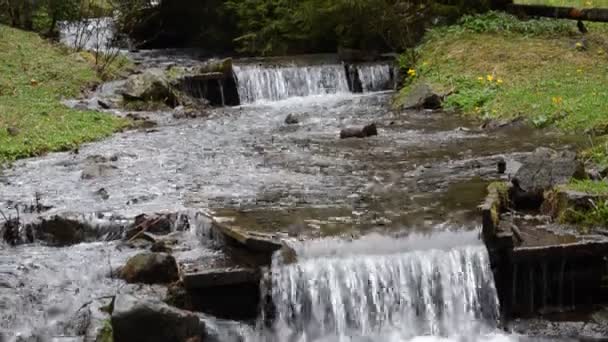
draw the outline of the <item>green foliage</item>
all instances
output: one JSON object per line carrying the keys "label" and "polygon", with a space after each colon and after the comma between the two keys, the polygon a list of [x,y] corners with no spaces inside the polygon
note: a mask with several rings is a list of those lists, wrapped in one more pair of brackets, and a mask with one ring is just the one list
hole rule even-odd
{"label": "green foliage", "polygon": [[608,227],[608,200],[599,200],[590,204],[592,209],[583,211],[571,208],[568,208],[560,215],[560,222],[582,225],[586,233],[585,227],[595,227],[599,226],[604,227]]}
{"label": "green foliage", "polygon": [[597,195],[601,195],[603,194],[608,195],[608,182],[603,181],[583,180],[573,180],[565,187],[571,190]]}
{"label": "green foliage", "polygon": [[[607,74],[598,70],[608,70],[608,41],[604,33],[607,29],[605,25],[598,25],[586,35],[586,49],[577,49],[576,27],[574,22],[561,22],[547,26],[546,20],[534,20],[522,22],[511,16],[491,12],[484,15],[465,17],[460,24],[444,28],[435,28],[430,31],[419,50],[418,63],[412,67],[420,79],[425,81],[438,91],[451,93],[446,102],[446,106],[480,118],[523,116],[537,126],[556,126],[568,132],[593,131],[600,135],[608,133],[608,106],[605,99],[608,95],[605,85],[608,81]],[[604,155],[605,147],[599,155]]]}
{"label": "green foliage", "polygon": [[61,104],[62,99],[76,97],[84,87],[100,81],[93,66],[76,54],[71,54],[44,41],[35,34],[10,28],[0,25],[0,90],[0,163],[20,158],[42,154],[46,152],[71,149],[82,143],[105,137],[127,125],[127,121],[102,113],[70,109]]}
{"label": "green foliage", "polygon": [[517,4],[540,5],[556,6],[563,7],[588,8],[608,8],[608,0],[515,0],[514,2]]}
{"label": "green foliage", "polygon": [[467,15],[463,17],[455,28],[466,31],[478,33],[513,33],[537,36],[541,35],[562,34],[567,34],[574,33],[572,25],[568,21],[545,18],[529,20],[520,20],[514,16],[503,12],[492,11],[484,14],[472,15]]}

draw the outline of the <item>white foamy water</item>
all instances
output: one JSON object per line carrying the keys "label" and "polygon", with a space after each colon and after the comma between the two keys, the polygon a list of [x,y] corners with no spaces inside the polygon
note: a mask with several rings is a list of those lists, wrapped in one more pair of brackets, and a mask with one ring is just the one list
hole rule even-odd
{"label": "white foamy water", "polygon": [[358,75],[364,92],[380,91],[392,88],[391,66],[388,64],[367,64],[365,65],[361,65],[357,67]]}
{"label": "white foamy water", "polygon": [[[429,237],[417,235],[402,239],[372,235],[352,242],[336,239],[325,239],[292,245],[298,256],[298,263],[284,265],[279,255],[275,257],[267,282],[270,286],[267,293],[272,299],[275,314],[270,327],[261,328],[242,337],[246,341],[342,342],[469,341],[511,341],[517,338],[498,333],[499,306],[486,248],[477,241],[475,232],[463,233],[442,233]],[[258,326],[265,326],[263,316]]]}
{"label": "white foamy water", "polygon": [[277,101],[292,97],[300,97],[314,95],[345,93],[349,92],[344,66],[340,64],[329,64],[325,65],[297,66],[296,65],[286,66],[246,65],[235,65],[234,70],[237,78],[239,95],[241,103],[252,103],[262,101]]}

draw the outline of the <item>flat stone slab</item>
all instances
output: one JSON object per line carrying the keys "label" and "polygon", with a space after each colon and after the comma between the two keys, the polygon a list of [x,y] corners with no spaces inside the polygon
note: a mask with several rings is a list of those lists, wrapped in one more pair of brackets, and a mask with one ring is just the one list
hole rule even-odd
{"label": "flat stone slab", "polygon": [[250,232],[243,229],[241,227],[235,226],[220,222],[220,218],[211,217],[212,221],[212,228],[218,231],[224,236],[250,250],[251,251],[271,254],[284,247],[278,235],[255,232]]}
{"label": "flat stone slab", "polygon": [[190,290],[195,289],[201,289],[229,285],[234,285],[251,283],[258,284],[260,279],[259,272],[251,268],[246,268],[236,267],[234,268],[219,268],[202,271],[183,274],[182,277],[185,287]]}

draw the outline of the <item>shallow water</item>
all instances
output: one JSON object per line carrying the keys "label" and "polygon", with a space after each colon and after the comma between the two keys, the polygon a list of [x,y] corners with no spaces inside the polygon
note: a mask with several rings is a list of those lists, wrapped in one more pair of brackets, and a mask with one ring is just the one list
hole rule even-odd
{"label": "shallow water", "polygon": [[[217,109],[206,119],[173,120],[170,113],[155,113],[160,125],[154,129],[124,132],[97,143],[85,145],[76,153],[61,153],[20,161],[0,175],[0,209],[14,214],[14,204],[30,205],[36,196],[51,209],[45,215],[68,212],[90,214],[119,215],[130,218],[142,213],[208,210],[249,230],[280,232],[306,239],[327,236],[357,236],[375,232],[401,236],[416,232],[466,231],[450,237],[459,244],[437,247],[442,235],[430,239],[376,240],[368,237],[358,242],[328,239],[320,241],[329,245],[320,249],[315,243],[304,244],[297,249],[305,259],[293,267],[277,265],[272,271],[299,275],[295,281],[284,283],[273,295],[283,295],[290,284],[310,284],[310,290],[325,288],[335,310],[338,299],[355,295],[374,301],[378,298],[362,293],[366,287],[362,279],[371,274],[386,294],[405,285],[395,279],[404,272],[404,261],[417,260],[416,267],[426,266],[428,273],[409,272],[421,277],[445,276],[457,296],[492,288],[483,247],[477,246],[475,205],[483,198],[486,183],[505,176],[497,174],[496,163],[500,158],[515,159],[539,146],[562,146],[570,140],[552,133],[527,130],[487,132],[476,129],[477,123],[447,113],[420,111],[395,111],[390,108],[391,92],[360,94],[342,93],[291,98],[275,102],[263,101],[238,107]],[[0,246],[0,333],[48,336],[70,335],[76,327],[64,327],[88,300],[122,291],[158,298],[163,289],[152,287],[136,289],[108,276],[111,268],[121,264],[137,250],[121,248],[116,243],[96,242],[61,248],[27,245],[14,248]],[[291,311],[300,299],[283,303],[290,317],[278,322],[285,327],[257,332],[252,326],[207,319],[218,326],[218,341],[287,341],[331,341],[501,341],[516,338],[495,333],[497,324],[487,324],[487,317],[481,320],[482,329],[459,331],[460,325],[448,320],[479,312],[472,306],[463,311],[461,305],[448,317],[424,323],[451,322],[448,331],[399,326],[412,312],[401,300],[412,297],[394,292],[374,305],[357,302],[364,312],[377,307],[394,316],[392,324],[377,324],[378,316],[370,317],[372,329],[348,328],[348,319],[334,320],[333,326],[344,324],[344,329],[309,330],[293,328],[305,324],[317,326],[317,318],[295,319],[301,311]],[[202,262],[222,258],[222,254],[207,245],[195,226],[188,248],[175,254],[181,263]],[[379,127],[379,136],[364,139],[339,140],[340,129],[353,125],[364,125],[374,121]],[[473,264],[482,271],[484,281],[458,282],[457,277],[464,274],[455,266],[467,268]],[[420,293],[433,294],[433,284],[411,281],[408,286],[421,288]],[[340,268],[357,281],[329,276],[330,270]],[[283,123],[287,114],[295,114],[301,122],[295,126]],[[320,303],[302,302],[321,311],[329,310]],[[101,167],[103,172],[91,178],[82,175]],[[448,264],[447,259],[464,257],[463,263]],[[105,199],[98,194],[101,188],[110,196]],[[316,247],[320,255],[308,256]],[[438,337],[415,337],[432,333]],[[114,89],[108,85],[100,93]]]}

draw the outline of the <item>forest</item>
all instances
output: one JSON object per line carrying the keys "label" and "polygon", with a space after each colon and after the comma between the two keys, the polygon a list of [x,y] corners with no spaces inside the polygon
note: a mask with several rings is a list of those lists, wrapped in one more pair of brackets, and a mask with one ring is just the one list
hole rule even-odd
{"label": "forest", "polygon": [[51,37],[57,34],[57,23],[61,21],[72,21],[91,17],[114,16],[118,18],[121,32],[132,39],[138,47],[146,48],[183,47],[196,47],[215,53],[240,53],[248,55],[277,55],[320,52],[334,52],[339,48],[350,48],[386,51],[401,51],[417,42],[423,34],[425,27],[433,24],[453,22],[462,15],[501,7],[503,1],[475,0],[324,0],[211,0],[205,1],[183,0],[178,1],[152,0],[1,0],[0,5],[0,22],[23,29],[38,31]]}

